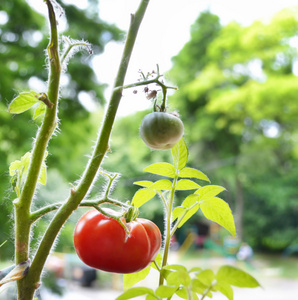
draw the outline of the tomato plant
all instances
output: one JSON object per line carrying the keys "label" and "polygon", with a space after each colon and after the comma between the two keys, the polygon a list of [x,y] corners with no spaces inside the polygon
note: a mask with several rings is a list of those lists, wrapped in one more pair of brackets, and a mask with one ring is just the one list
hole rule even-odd
{"label": "tomato plant", "polygon": [[[128,229],[129,233],[128,235],[125,230],[118,221],[101,213],[96,210],[91,210],[83,215],[77,224],[74,234],[74,243],[76,252],[83,262],[92,267],[109,272],[122,273],[130,273],[142,270],[150,264],[155,258],[159,251],[161,244],[161,234],[157,226],[152,222],[148,220],[139,218],[126,224],[124,217],[122,221]],[[115,212],[110,209],[105,209],[105,212],[113,215]]]}
{"label": "tomato plant", "polygon": [[164,112],[152,112],[144,117],[141,124],[140,129],[140,135],[146,145],[152,149],[157,150],[164,150],[172,148],[181,138],[184,132],[184,126],[182,122],[178,117],[173,114],[168,113]]}

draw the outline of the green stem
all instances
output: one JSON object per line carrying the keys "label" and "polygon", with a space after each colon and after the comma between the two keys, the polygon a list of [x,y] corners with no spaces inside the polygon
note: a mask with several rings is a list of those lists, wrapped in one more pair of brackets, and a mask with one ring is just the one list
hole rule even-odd
{"label": "green stem", "polygon": [[[29,256],[30,234],[31,227],[30,216],[30,210],[33,198],[36,188],[41,168],[48,143],[57,125],[57,112],[59,83],[61,70],[58,49],[58,37],[57,26],[54,11],[51,2],[48,0],[46,2],[48,9],[51,31],[50,42],[48,46],[48,53],[50,65],[49,83],[48,90],[48,96],[53,104],[53,108],[51,109],[47,107],[43,122],[37,134],[33,149],[27,177],[21,192],[20,198],[16,201],[14,201],[15,211],[15,262],[17,265],[28,260]],[[35,290],[34,285],[36,283],[27,282],[26,277],[18,281],[18,300],[25,300],[32,299]]]}
{"label": "green stem", "polygon": [[172,237],[182,221],[186,214],[192,209],[196,206],[198,205],[198,203],[194,203],[193,205],[186,209],[182,215],[176,222],[171,231],[171,237]]}
{"label": "green stem", "polygon": [[[174,200],[174,197],[176,185],[178,178],[178,176],[176,175],[173,182],[170,196],[170,200],[166,211],[165,221],[166,225],[165,234],[165,243],[164,247],[162,264],[161,268],[163,268],[167,263],[169,251],[171,236],[171,223]],[[163,285],[164,279],[164,278],[160,272],[159,285]]]}
{"label": "green stem", "polygon": [[213,284],[211,284],[206,290],[202,296],[201,300],[204,300],[205,298],[211,290],[213,286]]}
{"label": "green stem", "polygon": [[[112,92],[111,97],[99,135],[92,156],[76,189],[72,189],[69,197],[63,205],[59,208],[48,227],[40,243],[35,256],[33,260],[28,274],[25,278],[27,282],[30,282],[37,287],[40,279],[40,275],[44,266],[46,259],[59,232],[63,225],[75,209],[77,209],[81,202],[88,192],[98,172],[98,170],[106,153],[109,148],[109,141],[112,128],[120,101],[122,96],[122,89]],[[123,85],[126,73],[137,35],[141,23],[150,0],[142,0],[136,13],[131,16],[131,22],[126,41],[123,54],[114,86],[121,86]],[[27,300],[32,299],[31,294],[30,297],[24,298]],[[49,93],[48,95],[53,102]]]}

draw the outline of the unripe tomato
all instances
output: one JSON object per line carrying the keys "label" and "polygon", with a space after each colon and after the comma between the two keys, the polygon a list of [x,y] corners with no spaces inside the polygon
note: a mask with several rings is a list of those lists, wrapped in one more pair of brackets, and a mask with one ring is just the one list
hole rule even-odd
{"label": "unripe tomato", "polygon": [[141,137],[147,146],[152,149],[157,150],[164,150],[172,148],[181,138],[184,132],[184,127],[182,121],[176,116],[172,114],[164,112],[154,112],[145,116],[141,124],[139,132]]}
{"label": "unripe tomato", "polygon": [[[161,244],[161,234],[159,229],[154,223],[149,220],[139,218],[126,224],[129,231],[129,236],[125,231],[118,221],[107,216],[95,210],[91,210],[83,215],[77,223],[74,234],[74,243],[75,249],[78,255],[83,262],[91,267],[105,271],[117,273],[131,273],[139,271],[148,266],[155,258],[159,251]],[[107,209],[105,210],[113,215],[113,210]]]}

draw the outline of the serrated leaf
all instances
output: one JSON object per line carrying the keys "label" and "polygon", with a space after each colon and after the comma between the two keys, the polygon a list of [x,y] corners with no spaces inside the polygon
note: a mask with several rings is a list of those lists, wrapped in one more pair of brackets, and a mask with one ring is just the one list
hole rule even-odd
{"label": "serrated leaf", "polygon": [[215,197],[213,198],[209,198],[200,202],[200,206],[202,211],[206,218],[217,223],[229,231],[232,235],[236,236],[236,232],[234,220],[231,210],[228,204],[220,198]]}
{"label": "serrated leaf", "polygon": [[202,187],[194,193],[199,195],[199,199],[201,200],[214,197],[216,196],[223,191],[227,190],[223,187],[216,185],[209,185]]}
{"label": "serrated leaf", "polygon": [[158,163],[155,163],[145,168],[144,171],[154,174],[160,175],[173,178],[175,177],[175,170],[174,166],[168,163],[162,162]]}
{"label": "serrated leaf", "polygon": [[218,271],[216,275],[216,278],[219,283],[223,282],[232,285],[239,287],[245,287],[250,288],[259,287],[260,285],[258,281],[252,276],[246,272],[235,267],[226,265],[227,266],[222,266]]}
{"label": "serrated leaf", "polygon": [[29,109],[39,101],[37,97],[38,95],[39,94],[33,91],[29,91],[31,92],[24,92],[20,93],[17,97],[13,99],[8,108],[8,111],[13,114],[19,114]]}
{"label": "serrated leaf", "polygon": [[138,185],[144,187],[149,187],[154,183],[150,181],[136,181],[138,182],[134,182],[133,184]]}
{"label": "serrated leaf", "polygon": [[134,204],[134,206],[138,208],[140,207],[148,201],[152,199],[156,194],[156,191],[149,188],[142,188],[144,189],[139,189],[135,194],[132,200],[132,204]]}
{"label": "serrated leaf", "polygon": [[156,289],[155,294],[160,297],[163,298],[168,298],[173,296],[173,295],[177,290],[177,286],[167,286],[164,285],[160,286]]}
{"label": "serrated leaf", "polygon": [[214,289],[220,292],[228,298],[229,300],[233,300],[233,290],[230,285],[222,282],[218,282],[214,285]]}
{"label": "serrated leaf", "polygon": [[171,150],[172,155],[175,169],[178,170],[180,170],[184,168],[187,162],[188,158],[188,150],[185,142],[183,138],[180,139],[180,140]]}
{"label": "serrated leaf", "polygon": [[149,266],[142,270],[138,272],[126,274],[124,274],[124,290],[126,290],[130,288],[135,285],[135,284],[139,282],[147,277],[150,271],[151,267],[151,265],[149,265]]}
{"label": "serrated leaf", "polygon": [[173,221],[178,218],[179,218],[183,215],[186,210],[186,208],[184,207],[179,206],[175,208],[172,213],[172,221]]}
{"label": "serrated leaf", "polygon": [[40,102],[40,103],[35,110],[33,117],[34,120],[40,116],[44,115],[45,113],[45,104],[42,102]]}
{"label": "serrated leaf", "polygon": [[182,206],[186,208],[188,208],[195,204],[198,201],[199,197],[199,196],[195,194],[190,194],[192,195],[187,196],[183,202],[182,201]]}
{"label": "serrated leaf", "polygon": [[196,169],[192,168],[183,168],[179,173],[179,177],[186,178],[195,178],[210,182],[209,178],[202,172]]}
{"label": "serrated leaf", "polygon": [[177,182],[176,187],[175,189],[178,190],[184,190],[199,189],[201,186],[194,182],[190,180],[186,179],[182,179]]}
{"label": "serrated leaf", "polygon": [[125,300],[134,298],[140,296],[148,294],[154,295],[154,293],[152,289],[144,287],[134,287],[136,288],[132,288],[126,291],[118,297],[117,296],[116,300]]}
{"label": "serrated leaf", "polygon": [[165,190],[169,191],[172,190],[172,182],[166,179],[162,179],[164,180],[160,180],[153,183],[150,187],[150,189],[161,190]]}
{"label": "serrated leaf", "polygon": [[188,211],[182,219],[180,223],[179,224],[178,228],[182,227],[185,223],[186,222],[197,212],[200,206],[199,203],[197,204],[192,208],[188,210]]}
{"label": "serrated leaf", "polygon": [[197,274],[196,277],[201,283],[208,287],[209,286],[211,286],[214,279],[215,279],[215,275],[213,271],[209,269],[206,269]]}

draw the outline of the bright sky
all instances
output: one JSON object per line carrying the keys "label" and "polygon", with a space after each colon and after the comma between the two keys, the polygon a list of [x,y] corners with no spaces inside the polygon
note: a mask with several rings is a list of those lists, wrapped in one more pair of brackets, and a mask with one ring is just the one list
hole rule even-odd
{"label": "bright sky", "polygon": [[[220,17],[223,24],[229,23],[230,21],[235,20],[247,26],[256,19],[267,20],[275,13],[283,8],[291,6],[297,5],[297,0],[252,0],[246,1],[230,0],[151,0],[149,4],[145,17],[141,26],[126,79],[126,83],[134,83],[138,78],[138,70],[142,70],[145,73],[154,69],[159,63],[161,73],[168,71],[171,66],[171,58],[178,53],[183,46],[189,39],[190,27],[194,22],[201,11],[209,9]],[[101,19],[114,24],[124,30],[128,30],[130,19],[130,14],[135,12],[141,0],[100,0],[99,6]],[[123,44],[110,43],[106,47],[105,52],[100,56],[94,58],[93,63],[96,73],[100,81],[109,84],[106,93],[106,98],[109,98],[120,59],[122,54]],[[133,95],[131,90],[125,92],[119,108],[118,115],[125,115],[135,111],[143,109],[151,105],[140,92],[138,95]],[[83,7],[87,4],[87,0],[67,0],[67,2]],[[34,7],[39,10],[40,6],[45,7],[41,0],[27,0],[31,3],[34,3]]]}
{"label": "bright sky", "polygon": [[[171,66],[171,58],[178,53],[183,46],[189,39],[190,27],[194,22],[201,11],[209,9],[214,13],[219,15],[223,24],[229,23],[230,21],[235,20],[247,26],[256,19],[268,20],[273,14],[285,7],[297,5],[297,0],[252,0],[248,1],[230,0],[151,0],[148,7],[146,14],[140,29],[133,55],[128,72],[126,82],[129,83],[135,82],[138,77],[138,70],[140,69],[145,73],[153,70],[158,62],[161,72],[169,70]],[[114,23],[122,29],[127,30],[130,18],[130,13],[135,12],[140,0],[100,0],[100,17],[108,22]],[[95,60],[97,66],[96,71],[100,80],[108,83],[111,87],[113,83],[113,79],[116,73],[118,63],[122,53],[123,45],[112,43],[107,46],[104,54]],[[118,115],[125,115],[138,110],[144,109],[150,105],[143,94],[141,98],[132,94],[132,91],[127,91],[124,95],[119,108]],[[107,98],[110,94],[111,90],[108,88],[106,92]]]}

